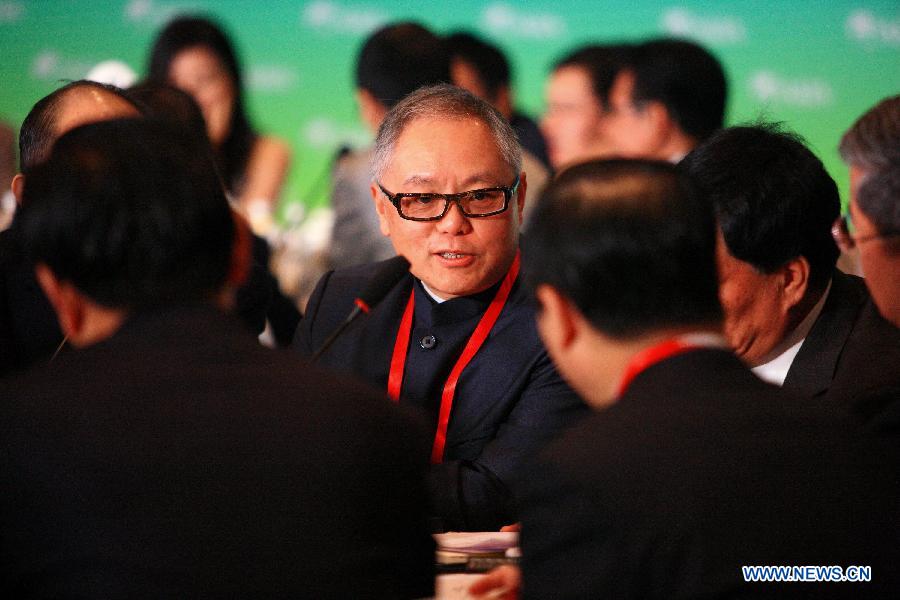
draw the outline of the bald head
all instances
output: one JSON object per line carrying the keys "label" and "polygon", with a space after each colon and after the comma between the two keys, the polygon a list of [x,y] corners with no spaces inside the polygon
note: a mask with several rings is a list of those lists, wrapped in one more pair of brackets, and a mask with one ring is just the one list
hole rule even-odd
{"label": "bald head", "polygon": [[19,134],[20,167],[23,172],[45,159],[48,155],[56,139],[71,129],[84,124],[118,118],[133,117],[141,114],[137,106],[125,96],[118,88],[90,81],[82,80],[70,83],[38,101],[29,113],[23,123]]}

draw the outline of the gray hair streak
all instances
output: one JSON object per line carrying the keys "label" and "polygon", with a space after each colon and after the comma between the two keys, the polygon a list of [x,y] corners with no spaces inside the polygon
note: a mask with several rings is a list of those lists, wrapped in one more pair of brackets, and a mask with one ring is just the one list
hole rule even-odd
{"label": "gray hair streak", "polygon": [[407,125],[418,119],[446,118],[451,119],[475,119],[487,125],[493,136],[500,154],[515,175],[521,172],[522,152],[517,136],[508,122],[489,104],[463,89],[447,84],[441,84],[420,88],[408,95],[389,111],[379,129],[375,142],[371,168],[374,177],[379,180],[392,159],[395,146]]}

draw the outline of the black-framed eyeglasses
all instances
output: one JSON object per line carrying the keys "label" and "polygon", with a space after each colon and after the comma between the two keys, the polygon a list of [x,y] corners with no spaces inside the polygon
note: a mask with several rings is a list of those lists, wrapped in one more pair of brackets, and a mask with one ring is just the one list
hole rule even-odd
{"label": "black-framed eyeglasses", "polygon": [[900,236],[900,232],[879,233],[862,236],[852,235],[853,228],[851,219],[849,214],[844,214],[837,218],[833,225],[831,230],[833,238],[841,250],[846,253],[853,249],[859,244],[874,240]]}
{"label": "black-framed eyeglasses", "polygon": [[502,213],[507,210],[511,199],[520,184],[518,175],[510,187],[503,186],[473,190],[452,194],[430,193],[391,193],[376,181],[378,187],[396,208],[400,217],[413,221],[437,221],[443,218],[449,210],[451,203],[455,202],[464,216],[471,218],[486,217]]}

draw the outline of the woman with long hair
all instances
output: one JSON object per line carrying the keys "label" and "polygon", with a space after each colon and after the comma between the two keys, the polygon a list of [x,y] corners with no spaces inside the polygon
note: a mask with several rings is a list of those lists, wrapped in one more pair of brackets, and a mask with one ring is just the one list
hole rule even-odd
{"label": "woman with long hair", "polygon": [[174,19],[161,31],[152,48],[148,71],[148,80],[172,85],[190,94],[200,107],[219,170],[230,197],[248,217],[255,230],[259,231],[271,223],[271,214],[289,167],[290,151],[286,143],[274,137],[259,135],[251,125],[244,108],[241,71],[232,44],[218,26],[205,18],[187,16]]}

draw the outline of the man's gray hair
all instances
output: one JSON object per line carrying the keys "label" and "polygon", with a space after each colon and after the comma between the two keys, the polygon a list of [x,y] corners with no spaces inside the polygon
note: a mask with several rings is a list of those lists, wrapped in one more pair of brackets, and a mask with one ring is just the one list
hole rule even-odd
{"label": "man's gray hair", "polygon": [[858,119],[842,137],[839,147],[840,155],[847,164],[858,167],[864,171],[864,178],[857,189],[856,204],[873,222],[881,234],[900,233],[900,94],[883,100]]}
{"label": "man's gray hair", "polygon": [[876,170],[894,165],[900,165],[900,94],[883,100],[860,117],[842,137],[839,147],[840,155],[846,163],[857,166],[865,170]]}
{"label": "man's gray hair", "polygon": [[415,120],[440,118],[460,120],[465,119],[475,119],[487,125],[502,157],[515,175],[521,173],[522,157],[521,147],[513,129],[500,113],[489,104],[463,89],[447,84],[421,87],[407,96],[390,110],[381,124],[375,142],[371,167],[375,178],[380,179],[392,158],[397,141],[407,126]]}

